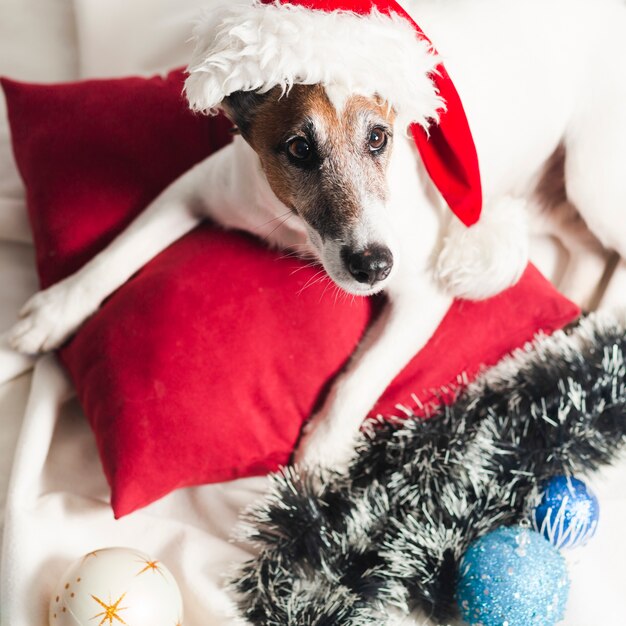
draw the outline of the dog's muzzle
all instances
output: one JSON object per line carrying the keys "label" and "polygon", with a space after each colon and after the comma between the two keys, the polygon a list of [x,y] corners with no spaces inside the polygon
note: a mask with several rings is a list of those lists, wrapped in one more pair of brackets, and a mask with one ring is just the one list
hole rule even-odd
{"label": "dog's muzzle", "polygon": [[377,283],[387,278],[393,266],[393,256],[391,252],[387,247],[380,245],[371,245],[363,250],[356,252],[352,249],[348,247],[343,247],[341,251],[341,257],[344,264],[350,274],[357,282],[373,286]]}

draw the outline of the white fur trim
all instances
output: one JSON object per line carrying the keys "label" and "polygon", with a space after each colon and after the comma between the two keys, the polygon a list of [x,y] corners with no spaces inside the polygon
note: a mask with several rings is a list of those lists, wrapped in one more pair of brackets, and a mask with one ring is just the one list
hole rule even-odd
{"label": "white fur trim", "polygon": [[262,4],[257,0],[243,3],[231,0],[210,10],[194,29],[195,49],[184,88],[192,110],[213,113],[225,97],[239,90],[265,92],[278,85],[285,94],[293,84],[341,85],[356,93],[367,96],[378,94],[394,107],[402,124],[416,122],[425,127],[438,119],[438,113],[444,106],[431,78],[439,62],[429,43],[418,37],[412,25],[397,14],[385,15],[374,9],[367,17],[344,11],[325,12],[288,4]]}
{"label": "white fur trim", "polygon": [[500,200],[485,205],[479,222],[468,228],[453,216],[448,233],[444,240],[443,248],[438,258],[436,271],[439,280],[449,293],[456,297],[475,300],[482,299],[495,295],[518,281],[527,265],[529,241],[527,207],[525,200],[509,197],[505,197]]}

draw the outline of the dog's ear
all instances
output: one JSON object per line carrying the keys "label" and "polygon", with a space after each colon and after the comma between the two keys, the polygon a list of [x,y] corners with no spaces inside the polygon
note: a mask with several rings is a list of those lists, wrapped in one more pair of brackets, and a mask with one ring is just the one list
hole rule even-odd
{"label": "dog's ear", "polygon": [[220,109],[222,109],[226,115],[237,127],[244,138],[248,137],[254,119],[260,107],[270,96],[270,92],[264,93],[260,93],[249,91],[237,91],[226,97],[220,105]]}

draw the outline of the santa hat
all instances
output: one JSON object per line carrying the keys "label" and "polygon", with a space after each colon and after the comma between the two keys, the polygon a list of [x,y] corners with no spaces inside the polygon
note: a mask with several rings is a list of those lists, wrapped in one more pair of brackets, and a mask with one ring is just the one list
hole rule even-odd
{"label": "santa hat", "polygon": [[224,98],[237,91],[265,92],[279,85],[286,93],[293,84],[341,84],[362,95],[378,95],[387,101],[397,113],[399,122],[409,126],[427,171],[450,208],[463,224],[470,226],[477,222],[481,213],[482,199],[480,176],[476,151],[463,106],[452,81],[429,40],[404,9],[395,0],[332,0],[248,1],[228,0],[225,4],[211,8],[195,30],[196,47],[185,87],[187,97],[193,110],[214,113]]}

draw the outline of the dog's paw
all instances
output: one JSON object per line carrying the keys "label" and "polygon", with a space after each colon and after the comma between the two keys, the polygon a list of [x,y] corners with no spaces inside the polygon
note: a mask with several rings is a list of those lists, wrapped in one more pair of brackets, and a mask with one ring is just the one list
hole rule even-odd
{"label": "dog's paw", "polygon": [[352,435],[344,432],[337,428],[333,428],[332,424],[327,420],[318,419],[314,417],[304,426],[299,444],[294,454],[294,462],[301,466],[313,469],[328,470],[335,472],[344,473],[353,457],[355,449],[355,440]]}
{"label": "dog's paw", "polygon": [[80,287],[68,281],[64,281],[36,294],[24,305],[19,314],[20,319],[9,332],[8,339],[9,345],[17,351],[27,354],[36,354],[52,350],[60,346],[93,311],[89,305],[87,296]]}
{"label": "dog's paw", "polygon": [[439,281],[446,291],[456,297],[473,300],[478,300],[492,296],[517,283],[528,263],[529,236],[525,201],[508,196],[499,201],[486,206],[478,222],[469,228],[459,222],[452,222],[437,260],[436,273]]}

